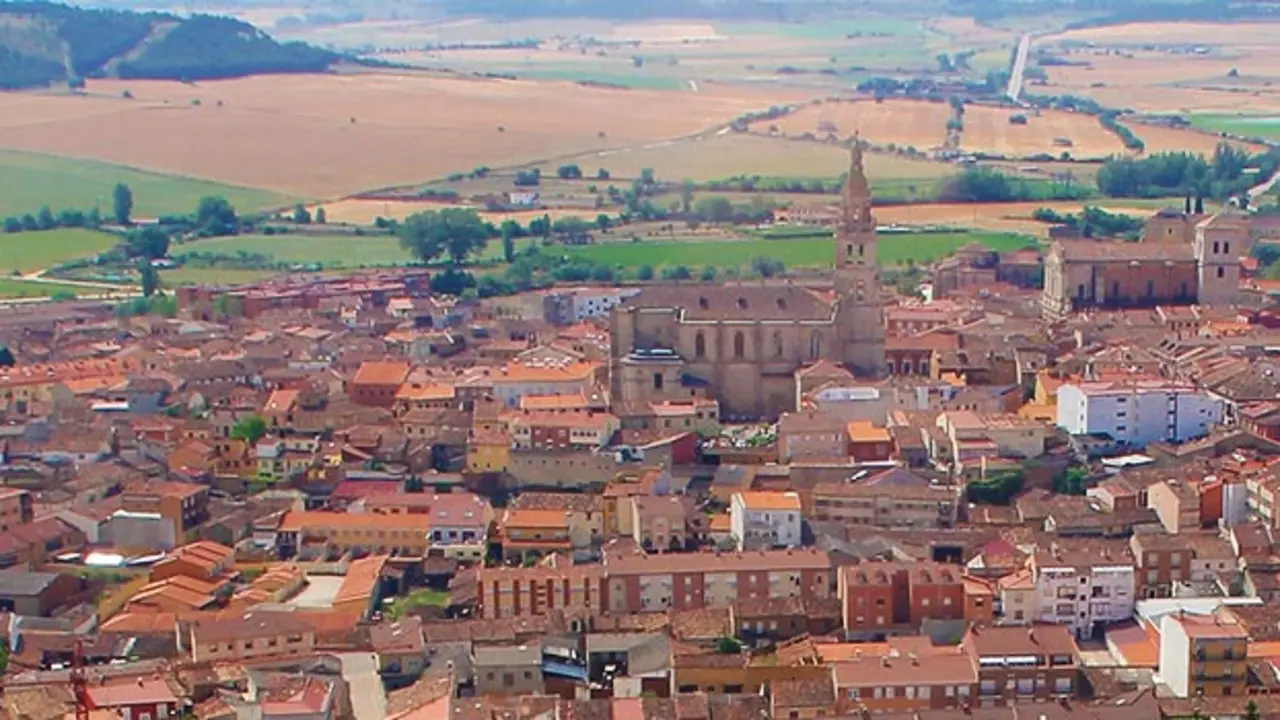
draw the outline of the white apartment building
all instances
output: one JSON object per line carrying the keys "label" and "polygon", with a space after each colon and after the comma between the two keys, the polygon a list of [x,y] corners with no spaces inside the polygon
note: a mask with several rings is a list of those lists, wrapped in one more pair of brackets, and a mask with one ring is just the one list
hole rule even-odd
{"label": "white apartment building", "polygon": [[1192,387],[1157,381],[1132,383],[1089,382],[1065,384],[1058,389],[1057,424],[1073,435],[1105,434],[1120,443],[1140,448],[1152,442],[1182,442],[1204,436],[1215,426],[1222,422],[1224,409],[1221,401]]}
{"label": "white apartment building", "polygon": [[597,317],[607,317],[613,308],[640,292],[640,288],[599,287],[601,288],[581,288],[573,291],[572,303],[574,320],[579,321],[586,318]]}
{"label": "white apartment building", "polygon": [[740,492],[732,495],[730,511],[731,532],[737,543],[738,551],[782,547],[788,548],[801,546],[802,514],[800,496],[794,492]]}
{"label": "white apartment building", "polygon": [[1098,624],[1107,624],[1132,619],[1135,607],[1135,568],[1132,560],[1078,552],[1068,554],[1045,551],[1036,553],[1033,569],[1035,588],[1035,619],[1040,622],[1068,625],[1079,638],[1091,637]]}

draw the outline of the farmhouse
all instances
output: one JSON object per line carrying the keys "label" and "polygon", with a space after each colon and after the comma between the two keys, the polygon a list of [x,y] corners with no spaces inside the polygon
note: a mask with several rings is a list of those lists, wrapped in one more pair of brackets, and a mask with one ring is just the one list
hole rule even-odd
{"label": "farmhouse", "polygon": [[628,405],[686,399],[704,389],[721,402],[722,411],[735,416],[774,417],[794,405],[796,369],[823,360],[842,364],[858,375],[874,377],[885,373],[885,330],[876,255],[876,224],[872,215],[870,191],[863,167],[863,147],[855,142],[848,179],[842,193],[843,208],[836,232],[835,293],[830,294],[795,285],[737,285],[697,284],[647,287],[612,312],[612,395]]}

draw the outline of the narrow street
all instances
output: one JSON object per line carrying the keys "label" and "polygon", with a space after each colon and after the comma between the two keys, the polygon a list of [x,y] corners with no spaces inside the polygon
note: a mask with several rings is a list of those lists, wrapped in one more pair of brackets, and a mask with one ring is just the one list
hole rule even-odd
{"label": "narrow street", "polygon": [[376,656],[369,652],[338,653],[342,666],[343,679],[348,683],[353,714],[356,720],[382,720],[386,715],[386,697],[384,687],[378,672]]}

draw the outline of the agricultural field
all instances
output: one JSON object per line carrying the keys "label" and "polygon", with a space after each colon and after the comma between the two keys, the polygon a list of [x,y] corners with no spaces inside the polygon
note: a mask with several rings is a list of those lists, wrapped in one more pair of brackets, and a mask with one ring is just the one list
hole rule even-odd
{"label": "agricultural field", "polygon": [[[965,151],[995,154],[1010,157],[1026,157],[1039,154],[1059,155],[1067,151],[1075,159],[1099,159],[1114,154],[1123,154],[1125,149],[1119,137],[1102,126],[1095,116],[1051,110],[1021,113],[1028,119],[1025,125],[1010,124],[1010,117],[1017,113],[1007,108],[978,105],[966,105],[961,145]],[[1058,144],[1059,139],[1070,145]]]}
{"label": "agricultural field", "polygon": [[[605,151],[574,157],[564,162],[578,163],[589,176],[598,168],[607,168],[613,178],[625,180],[638,177],[645,168],[652,169],[656,178],[666,181],[694,180],[703,181],[723,179],[738,175],[772,177],[834,179],[848,170],[849,150],[842,146],[740,133],[729,133],[648,145],[644,147],[614,151]],[[865,157],[866,172],[873,185],[878,181],[919,180],[935,180],[953,175],[956,168],[948,164],[878,153],[867,153]],[[544,175],[554,173],[557,163],[540,164]]]}
{"label": "agricultural field", "polygon": [[891,206],[874,209],[875,218],[880,224],[914,226],[939,226],[969,228],[984,231],[1044,235],[1047,225],[1031,218],[1037,208],[1046,207],[1061,213],[1079,213],[1085,205],[1097,206],[1112,213],[1122,213],[1144,218],[1150,216],[1157,208],[1181,206],[1182,198],[1143,203],[1127,200],[1053,201],[975,204],[955,203],[941,203]]}
{"label": "agricultural field", "polygon": [[1236,114],[1199,114],[1191,116],[1191,121],[1194,127],[1216,133],[1226,133],[1249,137],[1267,138],[1280,140],[1280,115],[1267,116]]}
{"label": "agricultural field", "polygon": [[1207,47],[1227,45],[1271,45],[1280,32],[1280,23],[1270,23],[1259,21],[1245,23],[1171,22],[1140,22],[1076,29],[1057,33],[1048,38],[1053,40],[1116,46],[1121,45],[1137,46],[1186,44]]}
{"label": "agricultural field", "polygon": [[114,164],[0,149],[0,217],[37,213],[41,207],[48,206],[55,212],[66,208],[87,209],[97,206],[105,218],[112,212],[112,190],[119,181],[127,184],[134,193],[134,217],[145,218],[192,212],[202,197],[213,195],[225,197],[240,211],[253,211],[288,205],[293,199],[279,193],[145,171]]}
{"label": "agricultural field", "polygon": [[[1280,24],[1266,22],[1239,24],[1183,23],[1148,23],[1085,29],[1037,38],[1036,48],[1047,48],[1075,65],[1045,67],[1049,80],[1044,86],[1029,86],[1029,91],[1044,94],[1073,94],[1089,96],[1107,106],[1157,113],[1234,112],[1263,113],[1280,112],[1280,92],[1275,83],[1280,80],[1280,46],[1275,45],[1273,31],[1280,28]],[[1200,48],[1201,52],[1188,52],[1188,47]],[[1093,42],[1095,46],[1082,46],[1081,42]]]}
{"label": "agricultural field", "polygon": [[[401,220],[415,213],[440,210],[450,206],[437,201],[421,200],[387,201],[370,199],[350,198],[316,206],[325,208],[327,222],[333,223],[372,225],[378,217]],[[507,220],[513,220],[527,225],[530,220],[548,215],[554,220],[564,217],[577,217],[594,220],[601,210],[589,209],[575,210],[540,209],[536,210],[501,212],[480,211],[481,218],[498,225]],[[274,236],[273,240],[282,236]]]}
{"label": "agricultural field", "polygon": [[842,138],[858,134],[865,140],[878,145],[893,144],[925,151],[941,147],[946,137],[946,124],[952,111],[947,103],[909,100],[889,100],[882,102],[863,100],[847,102],[826,102],[816,105],[809,105],[781,118],[758,121],[751,126],[754,131],[764,132],[775,126],[782,135],[797,137],[809,133],[822,138],[831,132]]}
{"label": "agricultural field", "polygon": [[[684,265],[693,268],[709,265],[722,268],[747,266],[754,257],[776,258],[789,267],[826,267],[832,264],[835,250],[830,237],[819,235],[789,239],[765,239],[692,242],[673,242],[651,241],[591,245],[569,248],[566,252],[598,262],[623,267]],[[978,242],[997,250],[1011,250],[1034,244],[1035,240],[1022,235],[995,233],[942,232],[923,234],[882,234],[878,246],[878,261],[885,266],[929,262],[947,256],[966,244]]]}
{"label": "agricultural field", "polygon": [[44,298],[59,295],[74,296],[80,294],[92,294],[96,291],[77,286],[50,282],[34,282],[8,278],[2,278],[0,282],[0,299]]}
{"label": "agricultural field", "polygon": [[233,285],[260,281],[282,273],[277,271],[214,267],[208,268],[184,267],[160,271],[161,282],[164,287],[171,288],[193,285]]}
{"label": "agricultural field", "polygon": [[0,147],[94,159],[307,198],[333,198],[377,187],[413,183],[484,165],[516,164],[553,156],[630,146],[692,134],[729,121],[745,112],[806,99],[807,93],[789,89],[716,86],[675,96],[659,91],[606,89],[565,83],[540,83],[439,76],[422,73],[367,73],[352,75],[262,76],[194,84],[158,81],[89,81],[89,97],[68,96],[30,105],[23,94],[0,94]]}
{"label": "agricultural field", "polygon": [[61,228],[46,231],[0,234],[0,271],[7,272],[17,271],[24,274],[34,272],[67,261],[96,255],[115,246],[121,239],[116,235],[78,228]]}
{"label": "agricultural field", "polygon": [[399,239],[388,235],[368,236],[341,235],[327,236],[299,235],[277,235],[247,235],[213,238],[185,243],[171,248],[171,255],[178,257],[193,252],[231,256],[243,253],[270,255],[276,262],[307,264],[317,264],[327,267],[351,267],[405,264],[412,261],[410,254],[401,247]]}

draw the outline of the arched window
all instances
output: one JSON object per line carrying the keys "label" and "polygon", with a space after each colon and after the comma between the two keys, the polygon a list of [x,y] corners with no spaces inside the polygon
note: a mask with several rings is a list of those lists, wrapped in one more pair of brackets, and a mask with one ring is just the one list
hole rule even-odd
{"label": "arched window", "polygon": [[821,348],[822,340],[821,335],[816,329],[811,334],[809,346],[809,356],[811,360],[816,360],[820,358],[821,354]]}
{"label": "arched window", "polygon": [[740,359],[745,356],[745,338],[742,332],[740,331],[735,332],[733,343],[733,353],[735,358]]}
{"label": "arched window", "polygon": [[775,330],[772,335],[773,354],[775,358],[781,358],[784,354],[784,346],[782,332]]}
{"label": "arched window", "polygon": [[695,346],[694,350],[696,358],[704,358],[706,354],[706,347],[705,336],[702,331],[698,331],[695,336]]}

